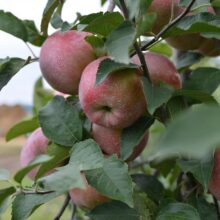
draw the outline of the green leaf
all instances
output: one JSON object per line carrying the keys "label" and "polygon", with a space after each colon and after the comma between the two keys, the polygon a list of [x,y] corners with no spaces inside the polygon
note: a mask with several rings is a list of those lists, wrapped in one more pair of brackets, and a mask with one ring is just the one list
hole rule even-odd
{"label": "green leaf", "polygon": [[203,57],[200,53],[192,52],[190,51],[186,53],[185,52],[180,55],[177,60],[177,64],[176,65],[177,69],[180,69],[187,68],[192,65],[200,61]]}
{"label": "green leaf", "polygon": [[79,113],[76,108],[66,101],[65,100],[64,98],[60,96],[56,96],[44,107],[39,111],[39,121],[42,128],[43,132],[48,138],[56,143],[66,146],[72,146],[76,141],[80,141],[82,138],[82,123],[79,116]]}
{"label": "green leaf", "polygon": [[207,193],[208,189],[208,183],[211,176],[212,171],[214,163],[213,155],[209,155],[199,160],[192,160],[194,159],[188,160],[178,160],[178,164],[183,172],[188,172],[192,173],[199,183],[201,183]]}
{"label": "green leaf", "polygon": [[88,23],[84,29],[83,30],[83,31],[87,31],[95,34],[99,34],[105,37],[107,36],[117,27],[123,22],[123,18],[121,14],[118,12],[113,12],[111,13],[107,12],[101,16],[99,16],[91,21],[90,23],[84,21],[86,20],[84,20],[79,23]]}
{"label": "green leaf", "polygon": [[23,120],[14,125],[7,133],[6,136],[6,140],[9,141],[21,135],[23,135],[33,131],[39,127],[38,119],[37,116],[36,116],[26,119]]}
{"label": "green leaf", "polygon": [[0,91],[20,69],[24,67],[27,63],[28,62],[24,60],[19,58],[6,58],[4,59],[0,59]]}
{"label": "green leaf", "polygon": [[69,157],[69,148],[68,148],[54,144],[53,142],[51,145],[50,143],[47,149],[47,153],[48,155],[54,157],[49,161],[47,162],[42,164],[37,173],[35,176],[35,180],[41,177],[45,174],[53,169],[58,166],[60,166],[63,162],[63,161]]}
{"label": "green leaf", "polygon": [[0,30],[1,30],[10,34],[16,37],[21,39],[26,42],[28,38],[28,35],[25,26],[22,21],[22,20],[19,19],[11,13],[9,12],[5,12],[2,10],[0,10]]}
{"label": "green leaf", "polygon": [[33,114],[35,114],[37,115],[40,109],[48,103],[54,96],[54,92],[50,90],[45,89],[43,85],[42,77],[40,77],[35,83],[34,88],[33,105]]}
{"label": "green leaf", "polygon": [[124,160],[128,159],[131,155],[134,149],[134,147],[138,145],[146,133],[149,127],[153,124],[154,120],[154,118],[150,117],[141,117],[141,118],[134,123],[134,124],[127,128],[123,129],[121,139],[121,145],[120,154],[123,160]]}
{"label": "green leaf", "polygon": [[43,14],[41,22],[41,31],[45,37],[46,36],[48,35],[48,33],[47,33],[50,20],[55,10],[58,6],[60,3],[60,1],[58,0],[48,0],[47,4],[43,12]]}
{"label": "green leaf", "polygon": [[98,57],[104,56],[106,53],[104,45],[104,40],[100,37],[92,35],[88,35],[90,36],[85,37],[85,39],[92,47],[93,48],[96,55]]}
{"label": "green leaf", "polygon": [[128,173],[128,166],[124,162],[120,160],[114,155],[104,160],[104,162],[103,167],[85,172],[89,184],[96,188],[99,192],[113,199],[121,201],[127,204],[131,207],[133,206],[133,201],[132,197],[133,191],[132,182],[130,177]]}
{"label": "green leaf", "polygon": [[129,49],[133,43],[133,42],[135,39],[135,29],[133,26],[132,22],[128,21],[124,21],[120,26],[113,30],[109,36],[108,37],[106,43],[106,48],[109,55],[117,62],[122,63],[129,64],[130,61],[129,56]]}
{"label": "green leaf", "polygon": [[9,180],[10,176],[10,172],[8,170],[0,168],[0,181],[3,181],[1,180],[5,181]]}
{"label": "green leaf", "polygon": [[204,157],[212,148],[217,146],[220,142],[219,130],[220,118],[220,108],[216,106],[205,106],[202,105],[195,109],[190,109],[177,116],[175,120],[168,124],[165,132],[161,136],[159,140],[156,145],[150,149],[148,148],[155,157],[159,157],[163,158],[182,155],[186,156],[190,155],[192,159],[200,159]]}
{"label": "green leaf", "polygon": [[170,203],[166,205],[159,211],[156,220],[183,220],[187,219],[196,220],[200,220],[199,214],[198,213],[196,209],[191,206],[187,204],[181,203]]}
{"label": "green leaf", "polygon": [[96,142],[92,139],[87,139],[87,140],[80,142],[79,142],[74,145],[73,146],[71,150],[71,154],[69,162],[70,165],[78,167],[80,171],[82,171],[100,168],[102,167],[104,162],[104,158],[101,150]]}
{"label": "green leaf", "polygon": [[12,220],[26,220],[32,213],[34,211],[41,205],[57,197],[62,194],[55,192],[57,193],[40,194],[23,194],[23,193],[16,195],[16,196],[12,204]]}
{"label": "green leaf", "polygon": [[125,204],[121,202],[117,201],[112,201],[98,206],[91,211],[88,215],[88,216],[94,220],[134,220],[138,220],[140,219],[140,215],[138,214],[136,210],[129,207]]}
{"label": "green leaf", "polygon": [[159,42],[158,43],[152,46],[149,50],[151,52],[158,53],[164,55],[168,57],[171,57],[173,53],[172,49],[167,43],[163,43]]}
{"label": "green leaf", "polygon": [[0,214],[4,212],[7,207],[8,207],[11,195],[15,193],[16,191],[17,190],[13,187],[10,187],[2,189],[0,191]]}
{"label": "green leaf", "polygon": [[125,3],[127,7],[129,16],[129,20],[132,20],[135,16],[136,18],[138,11],[139,13],[140,1],[141,0],[132,1],[134,0],[125,0]]}
{"label": "green leaf", "polygon": [[42,164],[51,160],[53,158],[48,155],[40,155],[38,156],[25,167],[21,169],[15,174],[14,179],[16,182],[21,183],[24,177],[33,169],[41,164]]}
{"label": "green leaf", "polygon": [[131,176],[133,181],[139,186],[141,190],[145,192],[151,199],[157,202],[158,202],[163,198],[164,188],[162,184],[158,181],[156,177],[148,175],[142,174],[134,174]]}
{"label": "green leaf", "polygon": [[104,81],[109,74],[116,71],[127,69],[137,69],[138,67],[137,65],[133,64],[126,64],[115,62],[114,60],[108,59],[106,59],[102,61],[99,66],[96,77],[96,84],[98,84]]}
{"label": "green leaf", "polygon": [[36,46],[41,46],[45,40],[46,39],[45,37],[41,35],[34,22],[35,21],[29,20],[24,20],[22,21],[26,29],[27,33],[27,41]]}
{"label": "green leaf", "polygon": [[66,0],[62,0],[55,11],[51,19],[51,22],[50,22],[53,28],[57,29],[61,27],[62,27],[62,26],[64,22],[61,17],[61,15],[65,1]]}
{"label": "green leaf", "polygon": [[211,94],[215,91],[220,84],[220,70],[215,68],[211,68],[207,67],[208,68],[199,68],[193,71],[192,74],[186,82],[186,83],[184,86],[185,89],[198,90]]}
{"label": "green leaf", "polygon": [[41,178],[37,180],[37,182],[38,186],[39,186],[45,190],[54,191],[63,193],[73,188],[82,188],[84,189],[86,187],[84,179],[77,167],[69,165],[66,165],[66,166],[58,168],[57,169],[59,170],[47,176]]}
{"label": "green leaf", "polygon": [[171,97],[174,90],[166,85],[153,85],[144,77],[142,77],[143,83],[143,88],[145,97],[147,104],[148,110],[151,114],[159,107],[163,104],[167,102]]}

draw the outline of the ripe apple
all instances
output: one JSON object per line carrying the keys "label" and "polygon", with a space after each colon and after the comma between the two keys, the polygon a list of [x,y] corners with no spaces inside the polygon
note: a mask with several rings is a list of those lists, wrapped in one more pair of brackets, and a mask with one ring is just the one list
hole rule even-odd
{"label": "ripe apple", "polygon": [[[92,127],[92,132],[94,140],[98,143],[101,149],[105,154],[109,155],[116,154],[119,156],[120,154],[120,148],[121,144],[120,143],[122,131],[122,129],[114,129],[105,127],[95,124],[93,124]],[[127,161],[131,161],[138,157],[144,149],[147,143],[148,139],[148,133],[146,133],[138,145],[136,146],[135,147],[132,154],[131,155],[127,160]]]}
{"label": "ripe apple", "polygon": [[209,181],[208,187],[210,192],[219,200],[220,200],[220,149],[216,150],[214,157],[214,166],[212,172],[211,177]]}
{"label": "ripe apple", "polygon": [[85,189],[77,188],[71,189],[69,192],[69,194],[73,203],[77,206],[86,208],[91,209],[92,209],[96,206],[106,202],[110,199],[106,197],[99,193],[96,189],[89,185],[83,173],[84,179],[86,184],[86,188]]}
{"label": "ripe apple", "polygon": [[[44,135],[41,128],[38,128],[29,136],[25,144],[22,148],[20,156],[20,162],[22,166],[26,166],[36,157],[41,154],[45,154],[47,152],[48,142],[49,142],[47,138]],[[28,175],[29,177],[34,178],[37,172],[37,169],[33,169]]]}
{"label": "ripe apple", "polygon": [[107,127],[109,127],[117,129],[121,129],[127,127],[137,120],[146,110],[146,103],[144,95],[142,86],[141,75],[139,71],[135,69],[130,69],[122,70],[114,72],[107,76],[105,80],[98,85],[95,85],[96,75],[99,65],[102,60],[107,59],[102,57],[94,61],[87,66],[84,70],[81,79],[79,87],[79,99],[83,110],[91,122]]}
{"label": "ripe apple", "polygon": [[[182,83],[181,78],[176,69],[173,63],[166,57],[160,54],[152,53],[153,52],[148,52],[144,54],[145,60],[148,68],[149,74],[153,84],[156,84],[161,82],[167,84],[172,87],[176,89],[180,89],[182,87]],[[136,55],[132,57],[132,61],[137,65],[141,65],[140,61],[137,55]]]}
{"label": "ripe apple", "polygon": [[74,95],[78,93],[78,89],[79,83],[83,69],[91,62],[95,59],[94,51],[90,45],[83,39],[90,34],[86,32],[81,32],[70,30],[72,31],[60,32],[56,32],[47,38],[43,45],[41,49],[39,61],[41,70],[43,75],[49,84],[55,89],[61,92],[66,94],[70,94]]}

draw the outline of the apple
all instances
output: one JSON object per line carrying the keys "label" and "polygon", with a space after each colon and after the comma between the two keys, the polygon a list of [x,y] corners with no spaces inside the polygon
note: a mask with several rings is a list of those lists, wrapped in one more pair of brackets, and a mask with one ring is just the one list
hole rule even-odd
{"label": "apple", "polygon": [[74,95],[78,93],[78,89],[79,83],[83,69],[91,62],[96,58],[93,50],[89,43],[86,42],[84,38],[91,34],[89,33],[70,30],[65,32],[56,32],[47,38],[41,48],[39,61],[41,70],[44,77],[51,86],[55,89],[62,93]]}
{"label": "apple", "polygon": [[69,191],[69,194],[73,203],[77,206],[86,208],[91,209],[92,209],[96,206],[106,202],[110,199],[106,197],[99,193],[96,189],[89,185],[86,179],[84,174],[82,174],[84,178],[86,184],[86,188],[84,189],[78,188],[74,188]]}
{"label": "apple", "polygon": [[[38,128],[29,136],[25,144],[22,148],[20,156],[20,162],[22,166],[26,166],[34,159],[39,155],[44,154],[46,154],[48,145],[48,140],[43,133],[41,128]],[[33,170],[29,172],[28,176],[31,178],[34,178],[37,172],[37,169],[33,169]]]}
{"label": "apple", "polygon": [[[93,124],[92,127],[92,132],[94,140],[98,143],[101,149],[105,154],[109,155],[116,154],[119,156],[120,156],[120,148],[121,144],[120,143],[122,131],[122,129],[114,129],[105,127],[95,124]],[[132,154],[131,155],[127,160],[127,161],[131,161],[138,157],[144,149],[147,143],[148,139],[148,133],[146,133],[138,145],[136,146],[135,147]]]}
{"label": "apple", "polygon": [[[153,52],[148,52],[144,54],[145,60],[148,68],[149,74],[153,84],[157,84],[161,82],[167,84],[172,87],[176,89],[180,89],[182,86],[182,82],[181,78],[174,65],[168,58],[160,54],[152,53]],[[137,55],[136,55],[132,57],[132,62],[138,65],[141,65],[140,61]]]}
{"label": "apple", "polygon": [[211,193],[219,200],[220,200],[220,149],[217,149],[214,155],[214,166],[212,172],[211,177],[209,181],[208,188]]}
{"label": "apple", "polygon": [[94,61],[87,66],[84,70],[81,79],[79,87],[79,97],[80,103],[84,112],[91,122],[107,127],[118,129],[121,129],[129,126],[139,118],[146,110],[146,103],[144,95],[142,86],[141,73],[136,69],[127,69],[114,72],[107,76],[107,78],[98,85],[95,84],[96,79],[96,75],[100,62],[107,58],[105,56]]}

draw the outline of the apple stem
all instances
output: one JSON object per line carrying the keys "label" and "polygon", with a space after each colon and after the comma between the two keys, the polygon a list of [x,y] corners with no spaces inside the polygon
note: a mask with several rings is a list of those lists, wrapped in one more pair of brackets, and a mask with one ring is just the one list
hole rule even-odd
{"label": "apple stem", "polygon": [[69,193],[68,193],[60,210],[54,219],[55,220],[60,220],[60,219],[64,212],[70,201],[70,197]]}
{"label": "apple stem", "polygon": [[219,205],[218,201],[215,196],[213,196],[214,204],[215,206],[218,219],[219,220],[220,220],[220,212]]}
{"label": "apple stem", "polygon": [[107,11],[109,12],[113,12],[116,5],[114,1],[115,0],[109,0],[109,3]]}

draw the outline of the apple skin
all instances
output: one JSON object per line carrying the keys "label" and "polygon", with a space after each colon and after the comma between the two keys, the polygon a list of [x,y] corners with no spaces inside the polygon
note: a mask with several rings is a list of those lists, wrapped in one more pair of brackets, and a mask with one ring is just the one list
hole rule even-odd
{"label": "apple skin", "polygon": [[82,207],[89,209],[92,209],[98,205],[109,201],[110,199],[106,197],[99,193],[96,189],[89,185],[86,179],[84,174],[82,174],[84,178],[86,186],[86,188],[85,189],[77,188],[71,189],[69,192],[69,194],[73,203],[77,206]]}
{"label": "apple skin", "polygon": [[51,86],[55,89],[63,93],[68,94],[74,95],[78,93],[78,88],[82,72],[85,67],[96,58],[93,50],[89,43],[88,43],[83,39],[91,33],[84,32],[72,31],[60,32],[56,32],[47,38],[43,45],[41,49],[39,61],[41,70],[44,77]]}
{"label": "apple skin", "polygon": [[[22,148],[20,156],[20,162],[22,166],[26,166],[36,157],[41,154],[46,154],[49,140],[48,140],[43,133],[41,128],[38,128],[29,136],[25,144]],[[34,169],[28,173],[28,176],[33,179],[35,176],[38,170],[36,169]]]}
{"label": "apple skin", "polygon": [[[105,154],[109,155],[116,154],[119,156],[120,154],[120,138],[121,140],[122,129],[114,129],[105,127],[95,124],[93,124],[92,127],[92,132],[94,140],[98,143],[101,149],[104,153]],[[138,145],[136,146],[135,147],[132,154],[131,155],[127,160],[127,161],[131,161],[138,157],[144,149],[147,143],[148,139],[148,133],[146,133]]]}
{"label": "apple skin", "polygon": [[212,172],[211,177],[209,181],[208,188],[211,193],[219,200],[220,200],[220,149],[216,150],[216,151],[214,155],[214,166]]}
{"label": "apple skin", "polygon": [[106,57],[102,57],[94,61],[87,66],[84,70],[81,79],[79,87],[79,98],[82,108],[84,112],[91,122],[107,127],[118,129],[121,129],[129,126],[139,118],[146,110],[146,103],[143,91],[141,78],[141,74],[138,70],[134,69],[130,69],[117,71],[112,73],[108,75],[106,79],[98,85],[95,85],[96,75],[99,65],[102,60],[106,59]]}
{"label": "apple skin", "polygon": [[[149,52],[148,52],[144,54],[145,60],[148,68],[149,74],[153,84],[157,84],[161,82],[167,84],[172,87],[176,89],[178,89],[182,88],[182,82],[181,78],[176,69],[176,68],[172,62],[166,57],[160,54]],[[137,55],[136,55],[132,57],[132,62],[138,65],[141,65],[139,59]]]}

